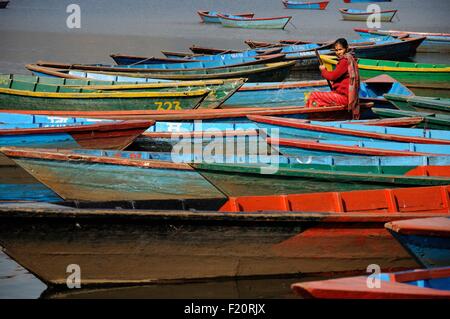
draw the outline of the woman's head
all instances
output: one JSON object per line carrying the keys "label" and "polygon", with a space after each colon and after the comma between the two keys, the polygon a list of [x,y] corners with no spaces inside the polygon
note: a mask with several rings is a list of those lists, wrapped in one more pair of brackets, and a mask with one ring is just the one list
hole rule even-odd
{"label": "woman's head", "polygon": [[343,38],[339,38],[334,42],[333,47],[338,58],[341,58],[344,54],[348,52],[348,44],[347,40]]}

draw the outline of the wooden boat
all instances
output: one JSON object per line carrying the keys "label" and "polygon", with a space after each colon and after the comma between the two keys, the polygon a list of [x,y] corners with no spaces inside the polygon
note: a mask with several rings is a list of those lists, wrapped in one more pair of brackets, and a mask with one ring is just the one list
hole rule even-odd
{"label": "wooden boat", "polygon": [[[417,88],[448,89],[450,88],[450,66],[445,64],[433,64],[419,63],[403,62],[379,60],[363,59],[359,59],[358,64],[360,75],[364,80],[382,74],[386,74],[394,78],[408,87]],[[322,59],[328,70],[333,70],[337,62],[336,57],[326,56],[321,56]]]}
{"label": "wooden boat", "polygon": [[116,72],[139,73],[146,73],[159,72],[157,73],[172,72],[178,70],[187,71],[191,71],[213,69],[220,69],[224,68],[246,66],[258,64],[265,64],[274,62],[278,62],[284,58],[284,54],[274,54],[270,55],[249,57],[238,57],[230,59],[208,61],[204,61],[181,63],[157,64],[146,64],[124,65],[109,65],[97,64],[93,65],[81,64],[68,64],[53,62],[39,61],[35,64],[41,66],[59,69],[72,69],[102,72]]}
{"label": "wooden boat", "polygon": [[[190,51],[194,54],[193,58],[196,58],[198,54],[199,55],[213,55],[232,54],[238,54],[242,53],[242,51],[230,49],[222,49],[206,47],[202,47],[193,45],[194,46],[189,47]],[[220,23],[220,22],[221,21],[217,22]]]}
{"label": "wooden boat", "polygon": [[117,53],[115,54],[110,54],[110,57],[114,60],[117,65],[126,65],[149,64],[160,64],[181,63],[192,62],[192,59],[174,58],[166,58],[152,57],[154,56],[149,57],[128,55]]}
{"label": "wooden boat", "polygon": [[423,144],[411,143],[387,142],[356,141],[338,140],[307,140],[279,138],[274,139],[267,137],[267,141],[274,148],[284,155],[293,156],[304,155],[352,155],[375,156],[404,156],[427,155],[439,154],[444,155],[450,155],[450,148],[446,145]]}
{"label": "wooden boat", "polygon": [[282,0],[283,5],[288,9],[310,9],[325,10],[329,2],[329,1],[309,2],[298,2],[294,1]]}
{"label": "wooden boat", "polygon": [[[393,213],[410,212],[423,213],[427,212],[432,213],[445,213],[450,215],[450,211],[448,197],[450,194],[450,186],[445,186],[418,187],[375,190],[367,190],[343,192],[332,192],[301,194],[254,196],[247,196],[229,197],[226,203],[218,211],[227,212],[286,211],[291,212],[299,211],[306,212],[329,212],[342,213],[361,212],[384,213],[389,212]],[[393,225],[398,222],[392,222]]]}
{"label": "wooden boat", "polygon": [[192,166],[210,182],[228,196],[256,196],[265,195],[309,193],[331,191],[340,191],[378,189],[396,186],[400,187],[415,186],[447,185],[450,180],[450,166],[406,167],[391,167],[384,171],[378,166],[338,166],[334,165],[326,166],[318,166],[307,164],[279,164],[275,163],[257,164],[215,164],[193,163]]}
{"label": "wooden boat", "polygon": [[[418,269],[392,273],[382,273],[378,275],[372,275],[372,279],[366,276],[351,277],[327,280],[304,282],[295,283],[290,287],[294,292],[304,298],[333,299],[439,299],[450,299],[450,267],[425,269]],[[373,283],[374,280],[380,280],[380,286],[369,286],[369,282]]]}
{"label": "wooden boat", "polygon": [[0,206],[0,244],[9,256],[49,286],[67,287],[67,265],[77,262],[82,270],[81,287],[93,285],[160,283],[193,279],[231,278],[247,276],[271,276],[321,273],[326,275],[341,273],[363,274],[368,263],[379,264],[383,271],[398,269],[419,268],[417,264],[383,227],[384,222],[416,216],[440,216],[433,213],[418,214],[409,212],[377,214],[371,213],[303,213],[299,212],[284,214],[278,212],[234,213],[121,209],[117,210],[79,209],[46,204],[9,204]]}
{"label": "wooden boat", "polygon": [[[203,23],[220,23],[220,21],[218,17],[219,12],[211,11],[197,11],[197,12],[201,19]],[[254,14],[255,13],[239,13],[235,14],[232,14],[232,16],[236,16],[248,18],[253,18]]]}
{"label": "wooden boat", "polygon": [[0,109],[27,110],[62,110],[79,111],[88,110],[92,111],[113,110],[146,110],[150,109],[159,110],[174,110],[197,108],[211,91],[203,89],[192,91],[170,92],[104,92],[92,90],[85,90],[81,88],[53,85],[42,85],[38,83],[23,82],[12,80],[0,81]]}
{"label": "wooden boat", "polygon": [[[400,243],[415,259],[421,266],[428,268],[449,266],[450,262],[450,218],[440,217],[442,218],[421,218],[387,223],[385,226],[390,232]],[[449,209],[447,199],[447,211]]]}
{"label": "wooden boat", "polygon": [[224,27],[247,28],[270,29],[284,29],[285,27],[292,17],[290,16],[284,16],[265,18],[248,18],[229,16],[219,14],[218,16],[221,23]]}
{"label": "wooden boat", "polygon": [[88,148],[117,149],[122,150],[128,146],[141,134],[155,123],[152,121],[123,121],[119,122],[109,122],[104,123],[86,122],[75,125],[67,125],[55,127],[39,127],[39,125],[16,124],[14,125],[0,125],[0,146],[42,147],[63,148]]}
{"label": "wooden boat", "polygon": [[[275,106],[304,105],[310,93],[316,91],[321,91],[326,92],[330,90],[325,80],[318,81],[302,81],[274,83],[248,83],[243,86],[221,105],[223,108],[236,107],[262,107]],[[374,107],[382,107],[393,108],[392,104],[384,98],[383,94],[388,93],[395,93],[409,95],[414,94],[402,84],[391,77],[384,75],[361,81],[359,97],[361,101],[365,103],[374,102]]]}
{"label": "wooden boat", "polygon": [[[174,163],[170,161],[129,159],[104,156],[95,156],[82,154],[71,151],[17,148],[0,148],[1,152],[13,160],[20,166],[33,175],[36,179],[54,191],[65,200],[100,201],[106,202],[111,201],[130,200],[134,201],[180,199],[221,199],[225,196],[186,163]],[[43,167],[47,167],[44,174]]]}
{"label": "wooden boat", "polygon": [[256,123],[260,130],[264,130],[269,136],[273,130],[277,129],[280,138],[331,140],[354,141],[383,141],[409,143],[450,145],[450,132],[435,130],[428,130],[408,128],[399,128],[385,127],[373,125],[364,125],[364,121],[359,124],[353,123],[352,124],[342,123],[337,124],[324,122],[306,123],[302,120],[276,117],[252,115],[246,117]]}
{"label": "wooden boat", "polygon": [[1,2],[0,0],[0,9],[2,9],[6,8],[9,3],[9,1],[2,0]]}
{"label": "wooden boat", "polygon": [[425,37],[426,39],[418,49],[418,52],[440,52],[444,53],[450,51],[450,33],[436,33],[422,32],[402,31],[392,30],[370,29],[355,28],[354,30],[362,37],[369,37],[381,35],[387,35],[396,37],[401,38],[409,37],[414,38],[421,37]]}
{"label": "wooden boat", "polygon": [[[367,21],[367,20],[373,13],[374,12],[364,10],[354,9],[349,9],[343,8],[339,10],[343,18],[343,20],[354,21]],[[380,12],[380,21],[385,22],[391,22],[397,12],[397,10],[383,10],[381,11]]]}
{"label": "wooden boat", "polygon": [[407,111],[384,109],[372,108],[372,111],[379,116],[383,118],[414,117],[418,117],[418,116],[423,118],[423,122],[417,125],[421,127],[433,129],[437,129],[450,130],[450,117],[449,115],[434,113]]}
{"label": "wooden boat", "polygon": [[0,83],[7,84],[9,80],[15,82],[16,87],[18,83],[27,82],[24,85],[31,87],[34,85],[39,91],[53,92],[57,92],[62,88],[54,85],[63,86],[63,89],[70,88],[81,89],[81,92],[109,92],[113,91],[130,92],[154,92],[159,93],[180,92],[204,90],[208,90],[209,94],[201,102],[198,108],[217,108],[227,99],[235,93],[244,83],[246,79],[232,79],[218,80],[196,81],[184,81],[156,83],[148,83],[136,81],[132,78],[122,79],[125,81],[111,81],[80,79],[71,79],[48,77],[39,77],[28,75],[21,75],[5,74],[0,76]]}
{"label": "wooden boat", "polygon": [[[155,79],[176,80],[198,80],[221,79],[240,78],[244,77],[248,79],[247,82],[274,82],[283,81],[289,74],[290,69],[295,63],[295,61],[282,62],[244,66],[190,71],[182,70],[174,70],[170,72],[159,73],[159,72],[144,73],[116,72],[103,72],[103,74],[116,75],[121,75],[131,77],[146,77]],[[70,76],[70,74],[65,76],[63,74],[73,70],[73,68],[58,68],[44,67],[37,65],[29,64],[25,67],[34,73],[41,75],[48,75],[62,77]]]}
{"label": "wooden boat", "polygon": [[385,98],[394,105],[400,110],[407,111],[432,112],[442,114],[450,115],[450,98],[427,97],[417,96],[407,96],[400,94],[385,94]]}

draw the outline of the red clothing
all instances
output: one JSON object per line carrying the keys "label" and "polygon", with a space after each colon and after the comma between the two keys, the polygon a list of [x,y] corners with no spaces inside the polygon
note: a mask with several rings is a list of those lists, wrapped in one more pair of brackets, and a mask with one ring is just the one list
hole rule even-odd
{"label": "red clothing", "polygon": [[338,106],[344,106],[348,104],[348,99],[346,96],[333,92],[312,92],[306,104],[306,107],[315,107]]}
{"label": "red clothing", "polygon": [[348,64],[348,60],[345,58],[341,58],[338,63],[334,71],[322,70],[321,72],[322,76],[326,79],[332,82],[332,91],[344,96],[348,98],[349,90],[349,81]]}

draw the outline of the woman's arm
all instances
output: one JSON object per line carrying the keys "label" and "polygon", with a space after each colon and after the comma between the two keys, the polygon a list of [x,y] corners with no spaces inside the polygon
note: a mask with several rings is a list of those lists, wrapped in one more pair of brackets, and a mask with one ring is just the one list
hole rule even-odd
{"label": "woman's arm", "polygon": [[335,81],[348,72],[348,62],[346,58],[342,58],[337,65],[335,70],[334,71],[322,70],[321,71],[322,76],[326,79],[331,81]]}

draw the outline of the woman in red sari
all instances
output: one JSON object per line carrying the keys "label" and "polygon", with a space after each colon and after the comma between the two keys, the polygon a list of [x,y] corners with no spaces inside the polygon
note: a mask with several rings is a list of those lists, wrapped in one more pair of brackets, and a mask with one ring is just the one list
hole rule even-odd
{"label": "woman in red sari", "polygon": [[324,65],[320,65],[319,68],[323,77],[332,83],[332,88],[331,92],[312,92],[306,104],[306,107],[321,107],[343,105],[347,105],[349,111],[352,111],[354,120],[355,119],[359,118],[359,102],[358,98],[360,81],[359,78],[359,73],[357,64],[357,60],[349,49],[347,41],[341,38],[334,42],[334,49],[339,61],[334,71],[327,71]]}

